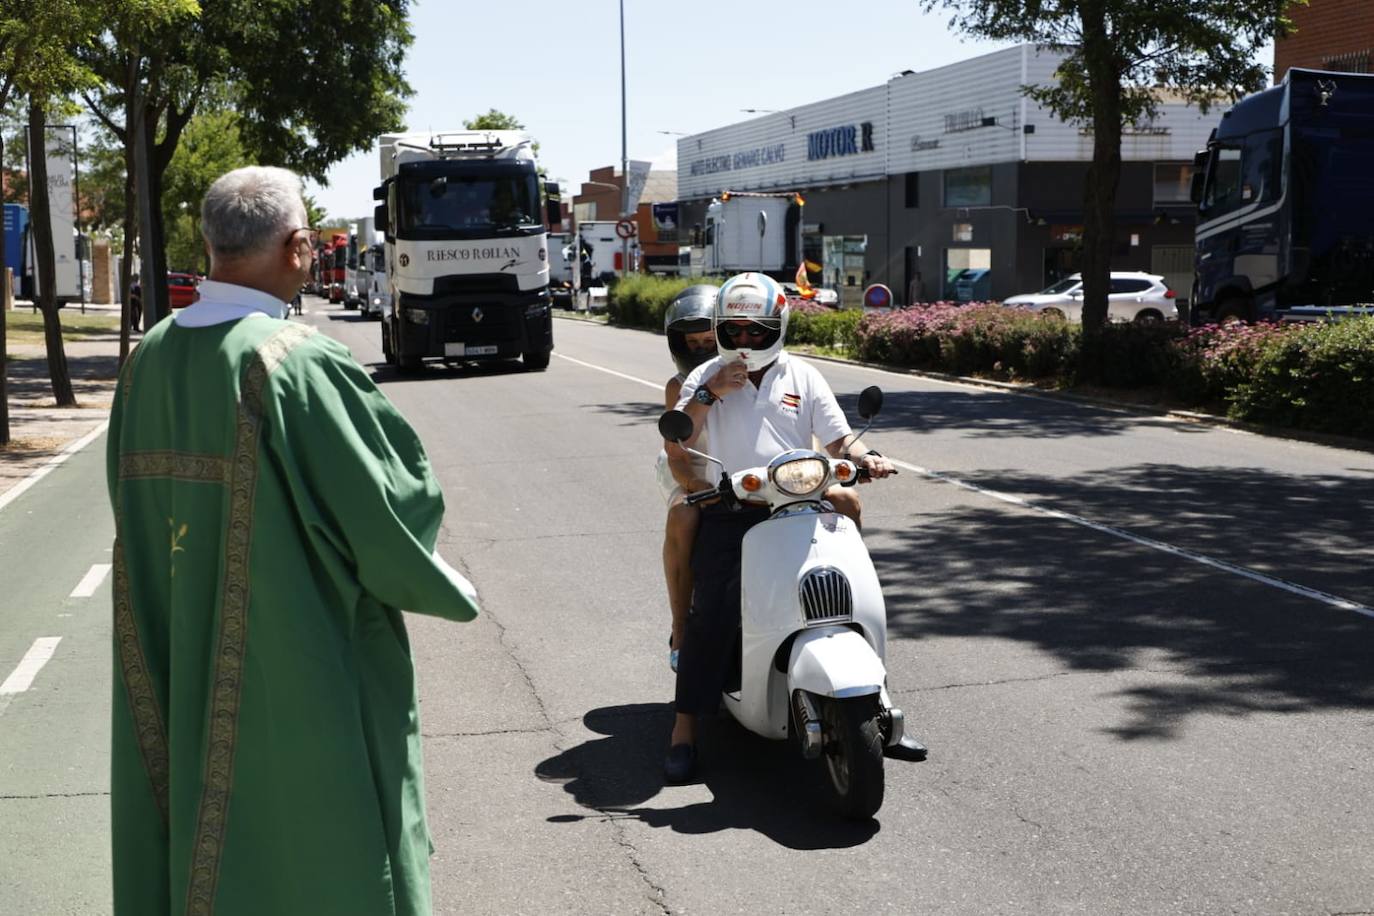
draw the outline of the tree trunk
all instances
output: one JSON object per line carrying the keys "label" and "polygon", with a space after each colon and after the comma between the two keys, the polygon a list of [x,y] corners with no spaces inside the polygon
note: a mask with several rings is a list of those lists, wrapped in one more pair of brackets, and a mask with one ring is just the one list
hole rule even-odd
{"label": "tree trunk", "polygon": [[157,249],[154,219],[155,206],[151,195],[152,153],[151,137],[155,132],[155,124],[150,127],[145,96],[140,90],[131,105],[133,119],[127,126],[129,141],[133,146],[135,169],[134,181],[138,203],[138,221],[141,270],[141,294],[144,329],[150,328],[167,314],[167,300],[165,271],[160,275],[156,272],[153,254]]}
{"label": "tree trunk", "polygon": [[[7,325],[9,310],[6,306],[10,301],[8,289],[0,293],[0,446],[8,445],[11,437],[8,411],[7,362]],[[3,258],[0,258],[0,282],[8,283],[9,277],[4,269]],[[4,153],[3,132],[0,132],[0,163],[4,163]]]}
{"label": "tree trunk", "polygon": [[43,105],[30,100],[28,121],[29,135],[31,221],[33,227],[39,288],[37,304],[43,315],[48,367],[57,407],[77,407],[71,383],[63,342],[56,292],[56,272],[54,243],[51,226],[45,138],[46,113]]}
{"label": "tree trunk", "polygon": [[121,264],[120,270],[121,314],[119,364],[121,369],[129,354],[132,322],[131,297],[133,242],[137,224],[136,201],[131,158],[128,154],[126,146],[126,174],[123,223],[124,228]]}
{"label": "tree trunk", "polygon": [[1091,349],[1107,319],[1112,254],[1115,243],[1115,199],[1121,171],[1121,122],[1122,98],[1120,71],[1109,34],[1102,0],[1084,0],[1080,9],[1083,27],[1082,53],[1092,98],[1093,158],[1088,170],[1084,198],[1083,290],[1082,317],[1085,349]]}
{"label": "tree trunk", "polygon": [[143,257],[151,261],[155,274],[160,316],[167,316],[171,311],[167,280],[168,267],[166,250],[165,222],[163,217],[162,196],[164,167],[159,165],[155,143],[158,118],[148,116],[145,120],[148,157],[148,197],[151,226],[147,236],[149,242]]}

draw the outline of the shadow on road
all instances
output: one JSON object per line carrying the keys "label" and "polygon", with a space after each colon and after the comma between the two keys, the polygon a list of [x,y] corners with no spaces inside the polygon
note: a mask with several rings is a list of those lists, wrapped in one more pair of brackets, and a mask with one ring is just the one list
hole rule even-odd
{"label": "shadow on road", "polygon": [[[1188,715],[1374,709],[1374,619],[1058,519],[977,503],[935,514],[885,520],[869,545],[888,594],[889,632],[904,639],[937,636],[1018,641],[1057,658],[1071,670],[1105,672],[1156,666],[1177,677],[1125,692],[1133,714],[1112,732],[1123,739],[1177,737]],[[1374,552],[1367,521],[1374,516],[1374,477],[1296,476],[1258,469],[1147,464],[1061,479],[1003,470],[962,475],[966,480],[1256,571],[1374,607]]]}
{"label": "shadow on road", "polygon": [[633,819],[655,828],[669,828],[678,833],[700,835],[738,829],[755,830],[782,846],[802,850],[852,847],[866,842],[881,829],[877,821],[847,822],[830,813],[813,787],[815,774],[788,743],[764,741],[724,716],[708,724],[701,735],[699,780],[712,793],[712,800],[676,807],[647,805],[651,801],[670,801],[676,787],[663,787],[662,766],[672,715],[669,703],[598,708],[586,714],[583,724],[604,737],[587,741],[540,763],[534,772],[542,780],[561,783],[578,804],[597,813],[552,817],[551,823],[574,823],[584,819]]}
{"label": "shadow on road", "polygon": [[[975,438],[1009,438],[1052,439],[1094,436],[1110,436],[1159,427],[1182,435],[1208,432],[1207,426],[1182,423],[1159,416],[1103,409],[1027,394],[950,389],[936,391],[886,391],[881,414],[875,424],[875,430],[926,432],[945,429],[957,429]],[[838,396],[840,405],[851,422],[857,422],[857,394]]]}
{"label": "shadow on road", "polygon": [[527,371],[519,360],[498,360],[477,362],[425,362],[418,371],[412,374],[403,373],[396,367],[383,362],[366,364],[374,381],[379,385],[432,381],[438,379],[452,379],[494,377],[526,373]]}

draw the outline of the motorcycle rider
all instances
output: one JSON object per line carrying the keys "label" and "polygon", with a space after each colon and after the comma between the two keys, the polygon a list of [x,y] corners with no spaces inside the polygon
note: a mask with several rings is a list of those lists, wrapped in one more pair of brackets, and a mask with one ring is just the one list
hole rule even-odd
{"label": "motorcycle rider", "polygon": [[[670,667],[676,671],[692,593],[691,554],[698,523],[699,508],[684,503],[685,487],[706,475],[705,461],[689,456],[673,443],[664,443],[656,467],[658,481],[668,507],[662,552],[665,579],[672,618],[670,642]],[[681,385],[693,369],[715,356],[717,351],[712,324],[718,287],[700,283],[684,289],[673,299],[665,313],[665,334],[671,355],[678,371],[664,385],[665,410],[674,408],[678,402]],[[675,454],[670,461],[669,450]]]}
{"label": "motorcycle rider", "polygon": [[[828,384],[815,368],[783,352],[789,313],[786,297],[774,279],[754,272],[729,278],[718,291],[713,323],[719,355],[694,369],[681,385],[676,407],[691,416],[695,430],[686,444],[692,447],[704,430],[709,437],[712,455],[724,463],[726,473],[766,464],[783,450],[812,447],[813,435],[833,458],[847,457],[877,479],[893,473],[892,462],[857,441]],[[664,772],[668,783],[690,780],[696,769],[697,715],[716,711],[728,671],[730,651],[740,619],[739,577],[743,537],[751,526],[767,518],[767,508],[747,505],[733,512],[717,504],[703,506],[691,558],[693,597],[680,652],[675,700],[675,717]],[[700,477],[688,481],[688,493],[715,485]]]}

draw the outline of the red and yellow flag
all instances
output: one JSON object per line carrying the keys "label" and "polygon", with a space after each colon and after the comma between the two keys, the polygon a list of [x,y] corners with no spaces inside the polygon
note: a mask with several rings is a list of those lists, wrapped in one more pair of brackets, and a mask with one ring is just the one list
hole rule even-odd
{"label": "red and yellow flag", "polygon": [[808,264],[804,259],[797,270],[796,277],[796,284],[798,288],[800,296],[804,299],[811,299],[816,297],[816,290],[810,285],[808,273]]}

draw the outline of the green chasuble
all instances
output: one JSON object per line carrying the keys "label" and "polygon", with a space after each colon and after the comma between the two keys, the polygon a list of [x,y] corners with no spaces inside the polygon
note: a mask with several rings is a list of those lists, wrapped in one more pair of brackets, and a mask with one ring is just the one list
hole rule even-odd
{"label": "green chasuble", "polygon": [[204,327],[182,327],[165,319],[148,333],[122,371],[109,428],[108,478],[116,521],[114,597],[114,679],[111,798],[116,916],[335,916],[430,913],[429,836],[425,817],[417,694],[402,609],[463,621],[477,614],[468,584],[433,554],[443,514],[443,499],[417,436],[343,346],[303,325],[263,316]]}

